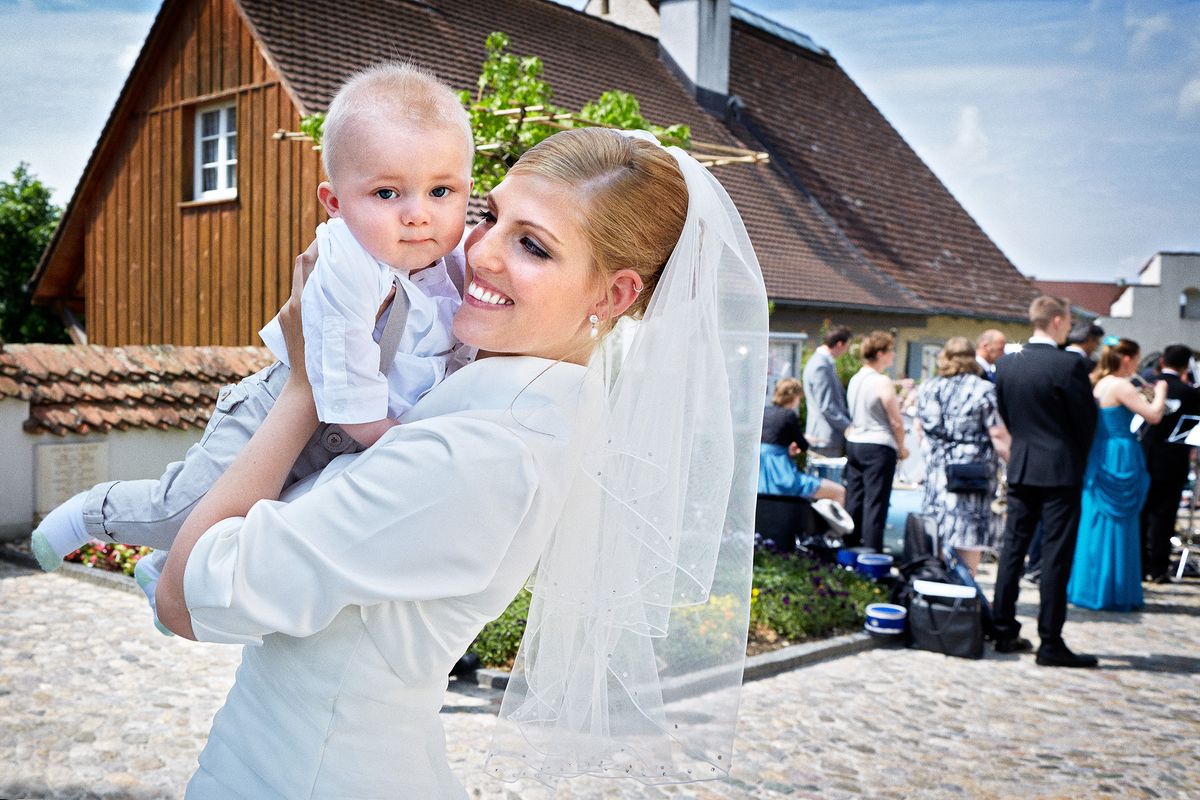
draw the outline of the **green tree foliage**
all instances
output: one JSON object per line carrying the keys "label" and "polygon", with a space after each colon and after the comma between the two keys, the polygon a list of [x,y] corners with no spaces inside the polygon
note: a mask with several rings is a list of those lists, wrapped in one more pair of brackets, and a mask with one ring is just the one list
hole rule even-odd
{"label": "green tree foliage", "polygon": [[639,102],[631,93],[617,90],[611,90],[602,94],[599,99],[586,104],[581,110],[579,116],[585,120],[623,129],[634,129],[651,131],[663,144],[679,146],[686,149],[691,146],[690,126],[683,124],[675,124],[663,127],[653,124],[642,116]]}
{"label": "green tree foliage", "polygon": [[519,56],[508,52],[509,37],[501,32],[492,32],[485,42],[486,55],[477,84],[477,90],[474,98],[466,91],[459,92],[460,100],[467,106],[476,146],[495,148],[476,151],[473,173],[476,193],[485,193],[501,181],[508,170],[524,152],[556,131],[554,127],[525,121],[526,113],[497,116],[496,111],[541,107],[536,116],[563,114],[563,110],[551,104],[552,90],[544,78],[541,58],[534,56]]}
{"label": "green tree foliage", "polygon": [[[492,32],[485,42],[486,57],[482,64],[474,95],[467,91],[459,91],[459,98],[467,109],[477,149],[473,169],[476,193],[486,193],[502,180],[508,169],[529,149],[561,128],[590,123],[617,128],[649,130],[666,144],[690,147],[690,128],[683,124],[658,126],[643,118],[638,100],[630,93],[614,90],[605,92],[596,100],[588,103],[576,114],[553,104],[553,91],[543,77],[543,64],[538,56],[520,56],[509,52],[510,39],[504,32]],[[320,144],[325,115],[316,113],[301,120],[301,131]],[[499,115],[494,112],[512,112]]]}
{"label": "green tree foliage", "polygon": [[25,287],[50,239],[62,211],[51,202],[51,192],[28,169],[28,165],[22,161],[13,172],[11,181],[0,180],[0,338],[9,342],[69,342],[62,322],[46,309],[32,306]]}

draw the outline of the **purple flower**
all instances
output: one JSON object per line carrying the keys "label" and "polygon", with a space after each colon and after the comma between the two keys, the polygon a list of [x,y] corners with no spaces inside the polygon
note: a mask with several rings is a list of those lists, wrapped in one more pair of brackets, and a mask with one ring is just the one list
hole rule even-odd
{"label": "purple flower", "polygon": [[782,603],[785,605],[790,605],[790,599],[786,594],[782,599]]}

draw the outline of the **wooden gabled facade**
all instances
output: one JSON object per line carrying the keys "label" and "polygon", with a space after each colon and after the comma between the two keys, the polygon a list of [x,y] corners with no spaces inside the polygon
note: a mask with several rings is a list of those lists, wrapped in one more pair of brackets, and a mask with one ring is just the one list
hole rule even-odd
{"label": "wooden gabled facade", "polygon": [[[105,345],[168,343],[187,345],[241,345],[257,342],[257,331],[279,308],[290,285],[290,264],[322,218],[314,191],[321,178],[319,154],[306,144],[272,139],[277,129],[297,130],[301,112],[234,0],[166,1],[88,165],[41,269],[34,301],[67,297],[72,308],[85,313],[89,343]],[[194,121],[197,108],[228,101],[237,104],[237,196],[218,200],[194,200]]]}

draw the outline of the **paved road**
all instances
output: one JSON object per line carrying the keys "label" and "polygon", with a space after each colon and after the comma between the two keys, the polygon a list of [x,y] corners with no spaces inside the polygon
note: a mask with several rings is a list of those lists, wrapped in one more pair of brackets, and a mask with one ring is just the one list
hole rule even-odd
{"label": "paved road", "polygon": [[[581,781],[568,783],[553,796],[563,798],[935,798],[1200,798],[1200,582],[1150,589],[1146,611],[1128,616],[1072,610],[1066,633],[1071,646],[1100,655],[1102,669],[1085,671],[1040,669],[1027,654],[964,661],[918,651],[878,649],[796,670],[746,686],[732,781],[660,788]],[[231,681],[238,656],[236,648],[193,644],[155,634],[138,595],[0,563],[0,798],[180,798],[211,719]],[[488,690],[450,690],[444,715],[453,764],[475,799],[510,800],[552,797],[539,787],[498,785],[478,772],[498,697]],[[1036,606],[1022,605],[1027,620]]]}

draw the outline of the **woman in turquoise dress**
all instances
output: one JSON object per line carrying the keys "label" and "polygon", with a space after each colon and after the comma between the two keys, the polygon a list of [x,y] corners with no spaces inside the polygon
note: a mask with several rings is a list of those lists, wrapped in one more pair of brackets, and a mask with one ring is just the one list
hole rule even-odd
{"label": "woman in turquoise dress", "polygon": [[1099,422],[1085,473],[1077,541],[1067,598],[1074,605],[1096,610],[1130,611],[1142,607],[1139,518],[1149,485],[1149,477],[1141,448],[1130,426],[1136,414],[1152,425],[1159,422],[1164,412],[1167,385],[1161,381],[1154,386],[1152,398],[1148,399],[1129,381],[1136,373],[1140,351],[1138,344],[1130,339],[1108,337],[1093,375],[1094,395],[1100,407]]}

